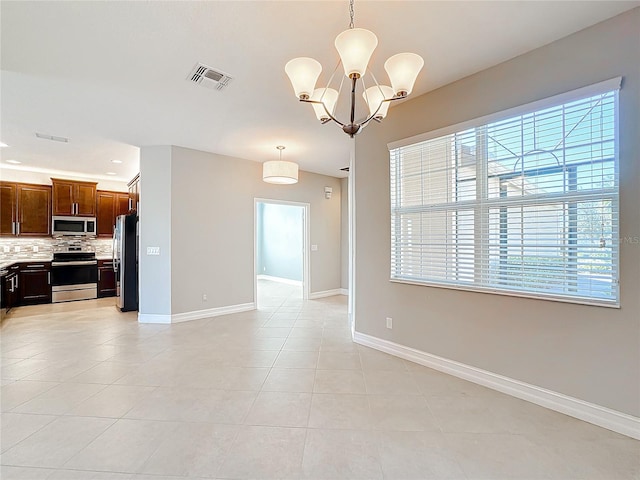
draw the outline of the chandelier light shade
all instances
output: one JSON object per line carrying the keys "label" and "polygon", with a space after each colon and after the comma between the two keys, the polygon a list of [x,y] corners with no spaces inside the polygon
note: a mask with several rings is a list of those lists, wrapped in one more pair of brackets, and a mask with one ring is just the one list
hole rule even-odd
{"label": "chandelier light shade", "polygon": [[374,119],[380,120],[386,117],[389,106],[389,102],[384,102],[385,98],[392,98],[394,94],[393,88],[382,84],[379,86],[375,85],[368,88],[363,92],[363,96],[369,108],[370,115],[375,117]]}
{"label": "chandelier light shade", "polygon": [[[360,132],[371,120],[380,121],[387,116],[390,101],[406,98],[412,91],[418,75],[424,65],[423,58],[414,53],[400,53],[392,56],[384,64],[391,86],[379,85],[373,74],[369,74],[372,81],[366,85],[364,78],[372,55],[379,42],[375,34],[368,30],[354,27],[354,0],[349,0],[350,20],[349,29],[339,34],[334,41],[340,60],[326,86],[316,89],[316,83],[322,70],[321,64],[312,58],[306,57],[295,58],[286,64],[285,70],[292,84],[296,96],[300,101],[312,104],[316,116],[323,124],[332,121],[336,123],[351,137]],[[335,107],[344,83],[344,76],[337,90],[330,86],[341,64],[350,85],[350,113],[348,121],[340,121],[335,115]],[[356,91],[359,82],[369,111],[364,118],[356,121]]]}
{"label": "chandelier light shade", "polygon": [[275,147],[280,151],[280,159],[273,161],[267,161],[263,163],[263,181],[267,183],[276,184],[294,184],[298,182],[298,174],[299,168],[297,164],[293,162],[283,161],[282,158],[282,151],[286,148],[283,146],[279,146]]}
{"label": "chandelier light shade", "polygon": [[308,57],[300,57],[290,61],[285,65],[285,70],[290,79],[295,93],[298,98],[310,98],[315,88],[315,85],[322,70],[321,64],[317,61]]}
{"label": "chandelier light shade", "polygon": [[385,62],[384,67],[391,81],[393,92],[395,95],[404,96],[410,95],[418,75],[424,64],[424,60],[419,55],[412,53],[399,53],[391,57]]}
{"label": "chandelier light shade", "polygon": [[331,120],[329,114],[333,115],[338,96],[338,91],[331,88],[321,88],[314,90],[311,99],[319,103],[312,103],[312,106],[315,112],[317,119],[323,122],[327,122]]}
{"label": "chandelier light shade", "polygon": [[377,36],[368,30],[358,28],[354,28],[345,31],[338,35],[335,40],[335,46],[338,52],[346,76],[350,78],[359,78],[364,76],[370,59],[378,43]]}

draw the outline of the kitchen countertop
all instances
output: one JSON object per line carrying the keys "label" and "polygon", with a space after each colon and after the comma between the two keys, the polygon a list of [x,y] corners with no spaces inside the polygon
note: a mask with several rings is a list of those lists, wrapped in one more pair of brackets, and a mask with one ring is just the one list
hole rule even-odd
{"label": "kitchen countertop", "polygon": [[[49,256],[47,257],[29,257],[13,259],[4,260],[0,260],[0,269],[4,269],[9,267],[17,263],[47,262],[51,262],[53,257]],[[96,258],[98,260],[112,260],[112,255],[97,255]]]}
{"label": "kitchen countertop", "polygon": [[51,262],[53,257],[41,257],[21,258],[4,260],[0,260],[0,268],[7,268],[17,263],[45,262]]}

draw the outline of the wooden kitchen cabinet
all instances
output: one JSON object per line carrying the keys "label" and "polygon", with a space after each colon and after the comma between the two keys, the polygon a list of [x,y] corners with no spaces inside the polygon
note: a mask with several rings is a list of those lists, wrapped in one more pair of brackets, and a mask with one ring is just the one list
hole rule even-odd
{"label": "wooden kitchen cabinet", "polygon": [[112,260],[98,260],[98,281],[97,294],[99,298],[115,296],[116,294],[116,279]]}
{"label": "wooden kitchen cabinet", "polygon": [[18,183],[0,182],[1,205],[0,210],[0,235],[29,236],[49,236],[51,232],[51,218],[52,190],[50,186]]}
{"label": "wooden kitchen cabinet", "polygon": [[15,223],[17,220],[17,184],[2,182],[0,185],[0,235],[15,235]]}
{"label": "wooden kitchen cabinet", "polygon": [[96,182],[85,182],[56,179],[52,178],[53,192],[53,215],[68,216],[83,216],[92,217],[96,216]]}
{"label": "wooden kitchen cabinet", "polygon": [[103,191],[97,190],[96,199],[97,237],[112,237],[116,216],[127,214],[129,209],[129,194],[122,192]]}
{"label": "wooden kitchen cabinet", "polygon": [[132,213],[137,213],[139,209],[140,193],[140,174],[138,174],[128,183],[129,191],[129,197],[130,201],[129,208]]}
{"label": "wooden kitchen cabinet", "polygon": [[19,304],[19,265],[13,265],[8,269],[8,273],[5,279],[5,289],[3,293],[4,295],[5,307],[7,311]]}
{"label": "wooden kitchen cabinet", "polygon": [[18,217],[19,227],[18,232],[19,236],[48,236],[51,232],[51,206],[52,194],[51,187],[44,185],[36,185],[18,184]]}
{"label": "wooden kitchen cabinet", "polygon": [[22,263],[19,268],[18,279],[19,305],[32,305],[46,303],[51,303],[52,299],[51,276],[51,262],[32,262],[30,263]]}

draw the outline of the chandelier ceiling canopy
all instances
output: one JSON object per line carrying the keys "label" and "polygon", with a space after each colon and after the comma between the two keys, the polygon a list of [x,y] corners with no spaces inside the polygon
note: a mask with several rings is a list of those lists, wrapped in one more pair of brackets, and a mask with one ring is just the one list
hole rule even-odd
{"label": "chandelier ceiling canopy", "polygon": [[[316,83],[322,70],[322,65],[313,58],[301,57],[290,60],[285,66],[285,70],[291,82],[296,96],[300,101],[311,104],[317,117],[323,124],[332,121],[341,126],[344,132],[352,137],[372,120],[380,121],[387,115],[389,102],[405,98],[411,93],[417,77],[424,64],[423,58],[414,53],[399,53],[389,58],[384,65],[392,86],[380,85],[373,74],[369,73],[372,82],[368,88],[365,82],[365,74],[371,57],[378,43],[376,35],[368,30],[354,27],[354,0],[350,0],[350,27],[336,37],[335,44],[340,60],[326,86],[316,89]],[[346,77],[350,86],[350,116],[348,121],[342,122],[335,115],[335,108]],[[355,119],[355,98],[358,82],[362,87],[362,95],[369,109],[368,114],[360,120]],[[330,87],[341,64],[344,72],[337,90]]]}

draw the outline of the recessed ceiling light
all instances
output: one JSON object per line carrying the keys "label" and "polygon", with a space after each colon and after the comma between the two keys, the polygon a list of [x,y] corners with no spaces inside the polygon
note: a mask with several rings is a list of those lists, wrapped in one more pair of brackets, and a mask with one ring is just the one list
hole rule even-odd
{"label": "recessed ceiling light", "polygon": [[113,175],[111,176],[116,175],[118,174],[114,172],[106,172],[107,175]]}
{"label": "recessed ceiling light", "polygon": [[120,160],[112,160],[111,163],[117,164],[121,164],[123,162]]}
{"label": "recessed ceiling light", "polygon": [[0,142],[0,148],[8,147],[8,145],[6,143],[2,142]]}
{"label": "recessed ceiling light", "polygon": [[7,162],[5,163],[16,164],[20,164],[23,163],[17,160],[11,159],[10,159],[5,161]]}

